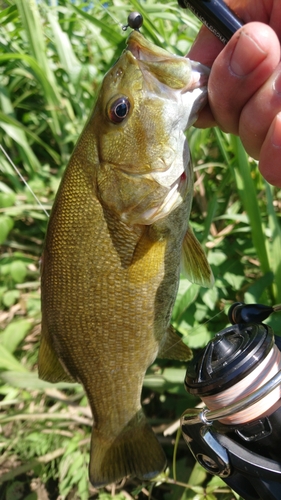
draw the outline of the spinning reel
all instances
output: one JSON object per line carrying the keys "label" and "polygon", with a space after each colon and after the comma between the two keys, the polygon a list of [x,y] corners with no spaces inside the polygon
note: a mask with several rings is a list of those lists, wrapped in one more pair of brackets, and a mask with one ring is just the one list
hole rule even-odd
{"label": "spinning reel", "polygon": [[251,305],[236,303],[230,308],[229,317],[232,326],[220,331],[194,359],[188,363],[185,381],[185,387],[189,393],[199,396],[206,408],[185,410],[180,421],[184,439],[195,458],[207,471],[220,477],[245,500],[280,500],[281,494],[281,337],[275,337],[271,328],[262,323],[273,311],[281,310],[281,306],[269,307],[257,304]]}

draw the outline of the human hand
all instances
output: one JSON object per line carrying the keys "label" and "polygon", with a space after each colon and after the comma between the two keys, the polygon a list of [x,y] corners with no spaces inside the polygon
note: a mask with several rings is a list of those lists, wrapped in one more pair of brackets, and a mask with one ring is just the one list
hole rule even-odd
{"label": "human hand", "polygon": [[247,24],[238,31],[234,35],[225,47],[210,31],[203,26],[188,55],[192,59],[199,61],[211,67],[208,89],[209,93],[209,105],[205,107],[196,123],[197,127],[205,127],[217,125],[224,131],[239,135],[246,150],[251,156],[259,160],[260,173],[272,184],[281,187],[281,65],[280,61],[281,17],[281,5],[279,0],[226,0],[226,2],[238,15]]}

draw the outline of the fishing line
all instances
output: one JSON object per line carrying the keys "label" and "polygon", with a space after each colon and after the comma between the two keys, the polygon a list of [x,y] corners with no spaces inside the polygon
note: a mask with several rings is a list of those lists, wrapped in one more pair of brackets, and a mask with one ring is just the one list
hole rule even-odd
{"label": "fishing line", "polygon": [[139,30],[143,23],[143,17],[140,13],[135,11],[130,13],[127,20],[127,24],[125,25],[120,22],[115,18],[109,10],[109,6],[108,3],[99,3],[108,14],[111,17],[115,24],[119,25],[121,27],[122,31],[126,31],[129,27],[135,30]]}
{"label": "fishing line", "polygon": [[49,216],[49,214],[48,213],[28,183],[24,178],[21,173],[12,160],[1,144],[0,143],[0,148],[3,153],[15,171],[21,180],[30,192],[36,201],[37,203],[46,215],[48,218]]}
{"label": "fishing line", "polygon": [[119,21],[117,19],[110,11],[109,8],[109,4],[108,2],[104,3],[100,2],[101,7],[103,8],[112,19],[116,25],[120,26],[121,30],[124,31],[123,29],[124,25]]}
{"label": "fishing line", "polygon": [[[43,211],[48,218],[49,218],[49,214],[44,207],[30,186],[12,160],[1,144],[0,145],[0,149],[18,176],[27,188],[32,195],[36,201],[38,205]],[[124,25],[115,18],[108,9],[108,4],[104,4],[100,3],[103,8],[113,20],[116,24],[120,26],[123,31]]]}
{"label": "fishing line", "polygon": [[[215,315],[210,318],[210,319],[199,325],[197,325],[195,329],[191,328],[187,331],[189,332],[190,331],[196,332],[196,330],[199,330],[202,326],[206,325],[211,321],[223,313],[223,309],[222,311],[220,311]],[[174,345],[168,347],[163,353],[161,356],[162,357],[167,351],[171,350],[175,346],[182,342],[185,336],[184,334],[183,337],[179,338],[179,340],[173,344]],[[185,335],[188,336],[188,335],[189,334]],[[176,331],[176,326],[175,329]]]}
{"label": "fishing line", "polygon": [[[102,7],[117,25],[120,26],[121,30],[124,31],[130,26],[133,29],[137,29],[141,26],[142,22],[142,15],[136,12],[132,13],[128,16],[128,24],[126,25],[122,24],[109,10],[109,4],[100,2],[100,4]],[[32,189],[22,175],[10,157],[1,144],[0,145],[0,149],[3,153],[14,170],[35,199],[38,205],[43,211],[48,218],[50,216]]]}

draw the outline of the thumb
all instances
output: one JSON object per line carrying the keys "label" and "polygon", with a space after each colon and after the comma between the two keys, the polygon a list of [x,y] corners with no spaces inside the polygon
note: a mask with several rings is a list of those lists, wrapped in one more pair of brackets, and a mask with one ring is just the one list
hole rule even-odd
{"label": "thumb", "polygon": [[267,135],[261,149],[259,162],[259,166],[261,173],[266,180],[271,184],[278,187],[281,187],[281,113],[278,113],[272,123],[270,127]]}

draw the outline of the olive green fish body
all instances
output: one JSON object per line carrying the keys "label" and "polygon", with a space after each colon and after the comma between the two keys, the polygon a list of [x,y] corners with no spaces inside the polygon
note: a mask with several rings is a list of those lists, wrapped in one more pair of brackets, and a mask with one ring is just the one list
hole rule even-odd
{"label": "olive green fish body", "polygon": [[[142,412],[140,401],[144,374],[157,356],[175,359],[189,359],[190,352],[170,326],[170,318],[178,287],[182,249],[186,245],[193,248],[194,239],[187,228],[193,188],[191,166],[183,132],[188,122],[188,112],[176,114],[180,105],[167,90],[170,86],[178,92],[191,80],[184,61],[182,70],[177,68],[178,59],[147,42],[136,32],[129,39],[128,49],[106,76],[94,110],[79,140],[65,173],[52,210],[44,250],[42,270],[42,334],[39,355],[39,376],[53,382],[60,380],[74,380],[83,384],[92,410],[94,422],[91,447],[90,478],[94,485],[101,486],[133,474],[145,480],[156,476],[165,467],[165,456]],[[202,264],[210,278],[210,272],[202,256]],[[172,63],[175,58],[176,69],[173,77]]]}

